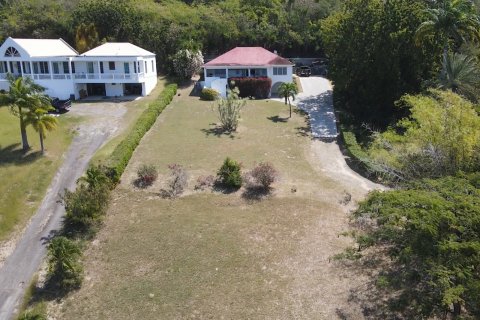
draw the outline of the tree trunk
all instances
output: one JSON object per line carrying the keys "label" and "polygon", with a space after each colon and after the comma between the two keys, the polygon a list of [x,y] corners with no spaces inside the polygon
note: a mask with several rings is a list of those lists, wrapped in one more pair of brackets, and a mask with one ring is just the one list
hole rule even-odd
{"label": "tree trunk", "polygon": [[43,135],[40,131],[39,135],[40,139],[41,150],[42,156],[44,153],[44,146],[43,139]]}
{"label": "tree trunk", "polygon": [[288,101],[289,105],[289,118],[291,118],[292,114],[292,109],[290,101]]}
{"label": "tree trunk", "polygon": [[457,302],[453,304],[453,308],[454,308],[453,312],[453,316],[456,318],[457,317],[461,314],[461,306],[460,302]]}
{"label": "tree trunk", "polygon": [[285,96],[285,105],[287,105],[287,98],[289,97]]}
{"label": "tree trunk", "polygon": [[23,118],[23,114],[21,109],[19,106],[19,111],[20,127],[21,131],[22,147],[23,151],[28,151],[30,148],[28,141],[26,130],[26,125]]}

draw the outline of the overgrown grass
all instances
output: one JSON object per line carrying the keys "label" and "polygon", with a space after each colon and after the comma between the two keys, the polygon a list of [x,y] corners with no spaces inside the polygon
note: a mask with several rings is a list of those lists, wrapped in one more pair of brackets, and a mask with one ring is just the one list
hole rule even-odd
{"label": "overgrown grass", "polygon": [[7,107],[0,107],[0,230],[0,241],[6,239],[16,227],[20,229],[35,211],[45,195],[46,190],[62,161],[62,155],[67,149],[73,137],[72,129],[79,119],[71,117],[66,114],[60,116],[58,129],[49,133],[45,141],[46,155],[42,157],[40,153],[40,145],[38,135],[30,126],[27,131],[30,144],[32,148],[28,153],[24,154],[21,149],[21,139],[18,119],[11,115]]}

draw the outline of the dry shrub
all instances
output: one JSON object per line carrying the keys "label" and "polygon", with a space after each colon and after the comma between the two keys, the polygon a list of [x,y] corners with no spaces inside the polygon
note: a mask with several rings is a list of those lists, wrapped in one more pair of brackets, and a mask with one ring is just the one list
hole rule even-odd
{"label": "dry shrub", "polygon": [[214,176],[213,175],[209,175],[207,176],[202,176],[198,177],[197,182],[195,186],[195,190],[204,190],[213,187],[213,184],[214,186],[216,180]]}
{"label": "dry shrub", "polygon": [[269,190],[271,186],[278,178],[278,171],[274,168],[272,164],[267,162],[265,163],[260,163],[256,166],[245,176],[246,186],[249,189],[258,189]]}
{"label": "dry shrub", "polygon": [[134,182],[135,186],[139,187],[140,188],[145,188],[152,185],[156,180],[158,176],[158,173],[155,166],[151,165],[146,165],[144,164],[138,168],[137,173],[137,178]]}
{"label": "dry shrub", "polygon": [[161,192],[164,195],[171,198],[174,198],[182,194],[187,186],[188,182],[188,174],[186,170],[181,165],[177,164],[172,164],[168,166],[171,172],[170,177],[168,183],[168,189]]}

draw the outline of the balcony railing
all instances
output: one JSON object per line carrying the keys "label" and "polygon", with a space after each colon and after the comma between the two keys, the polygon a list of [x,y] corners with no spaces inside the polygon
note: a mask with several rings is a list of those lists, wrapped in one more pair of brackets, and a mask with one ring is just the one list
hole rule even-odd
{"label": "balcony railing", "polygon": [[84,73],[80,74],[74,74],[74,78],[76,79],[95,80],[99,80],[103,79],[108,80],[136,80],[140,79],[144,77],[144,73],[133,74],[119,73]]}

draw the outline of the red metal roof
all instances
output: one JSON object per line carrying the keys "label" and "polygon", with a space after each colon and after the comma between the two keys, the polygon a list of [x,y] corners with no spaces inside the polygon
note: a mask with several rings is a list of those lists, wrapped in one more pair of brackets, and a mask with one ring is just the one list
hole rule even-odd
{"label": "red metal roof", "polygon": [[261,47],[237,47],[224,54],[208,62],[203,66],[255,66],[278,65],[293,65],[290,61],[275,54]]}

